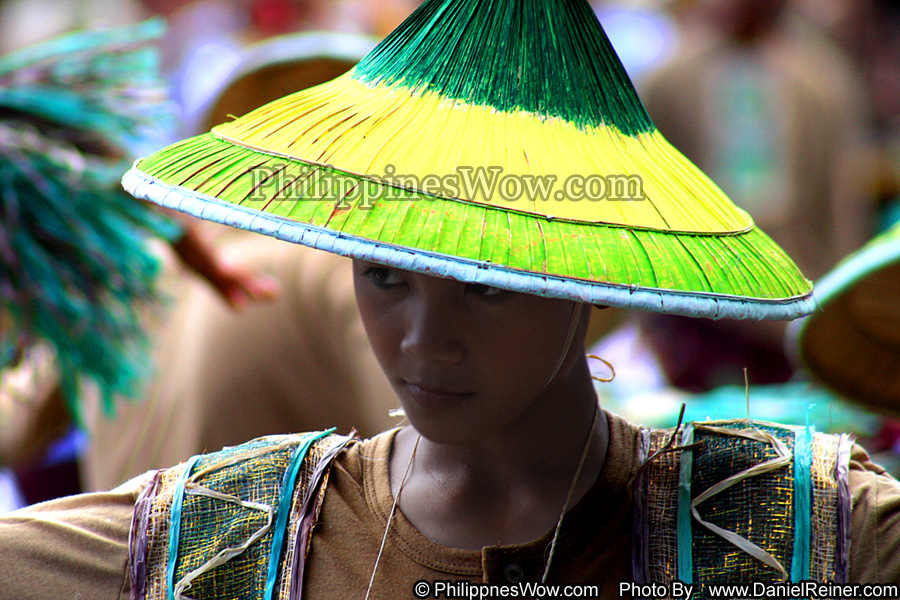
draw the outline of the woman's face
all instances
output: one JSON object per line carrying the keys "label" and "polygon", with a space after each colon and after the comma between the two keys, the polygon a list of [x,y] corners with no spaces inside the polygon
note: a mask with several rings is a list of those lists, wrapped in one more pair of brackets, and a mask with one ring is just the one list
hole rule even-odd
{"label": "woman's face", "polygon": [[376,356],[392,384],[411,423],[425,437],[437,443],[466,444],[483,440],[510,427],[521,425],[522,418],[540,418],[541,400],[564,389],[576,357],[583,357],[583,338],[588,320],[583,319],[568,350],[567,359],[551,383],[551,379],[562,354],[576,305],[572,302],[542,298],[408,272],[354,260],[354,276],[357,300],[364,324]]}

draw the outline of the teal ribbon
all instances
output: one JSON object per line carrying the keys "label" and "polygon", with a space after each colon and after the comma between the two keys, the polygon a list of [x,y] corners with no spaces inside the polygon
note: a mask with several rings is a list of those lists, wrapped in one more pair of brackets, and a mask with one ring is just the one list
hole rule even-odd
{"label": "teal ribbon", "polygon": [[174,594],[174,581],[177,561],[180,536],[183,504],[186,482],[190,477],[194,467],[201,457],[200,455],[190,458],[177,484],[174,495],[170,521],[168,566],[167,567],[167,587],[169,600],[176,600]]}
{"label": "teal ribbon", "polygon": [[[676,531],[677,539],[677,561],[678,579],[689,586],[693,583],[692,536],[692,515],[691,511],[692,495],[692,472],[693,450],[683,450],[681,454],[679,481],[678,510]],[[691,445],[694,441],[694,428],[693,423],[688,423],[684,426],[680,446]]]}
{"label": "teal ribbon", "polygon": [[811,513],[812,484],[811,479],[812,445],[814,429],[808,426],[795,432],[794,459],[793,505],[794,509],[794,538],[791,571],[791,582],[800,582],[810,579]]}
{"label": "teal ribbon", "polygon": [[273,600],[275,591],[287,524],[293,502],[293,495],[298,475],[303,462],[309,450],[314,442],[334,432],[336,427],[322,432],[308,434],[294,452],[290,466],[286,471],[281,496],[278,507],[273,540],[270,554],[264,600]]}

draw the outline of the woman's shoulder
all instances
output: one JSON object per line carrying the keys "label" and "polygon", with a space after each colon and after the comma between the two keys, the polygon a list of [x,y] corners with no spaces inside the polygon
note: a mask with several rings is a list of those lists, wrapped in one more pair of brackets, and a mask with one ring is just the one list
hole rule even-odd
{"label": "woman's shoulder", "polygon": [[364,439],[355,438],[352,443],[349,443],[335,460],[335,467],[341,469],[354,479],[361,482],[364,474],[364,467],[367,462],[378,461],[388,462],[394,438],[399,431],[398,427],[378,434],[370,438]]}

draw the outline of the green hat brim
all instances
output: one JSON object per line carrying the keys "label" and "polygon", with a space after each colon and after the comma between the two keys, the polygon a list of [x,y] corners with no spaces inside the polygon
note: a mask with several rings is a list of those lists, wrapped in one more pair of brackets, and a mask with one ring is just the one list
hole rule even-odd
{"label": "green hat brim", "polygon": [[[383,185],[364,177],[236,146],[207,134],[184,141],[139,162],[123,177],[124,188],[135,196],[202,218],[347,256],[404,269],[541,296],[655,312],[718,319],[793,319],[812,311],[811,286],[784,252],[758,229],[727,235],[684,234],[549,219],[473,203],[449,201],[409,190],[390,188],[391,200],[372,202],[370,195],[353,198],[346,193],[363,185]],[[334,185],[334,197],[302,196],[304,186],[295,186],[290,197],[278,198],[261,192],[260,174],[279,174],[279,181],[305,182],[310,189],[315,178],[327,177]],[[771,290],[772,297],[759,297],[760,290]]]}

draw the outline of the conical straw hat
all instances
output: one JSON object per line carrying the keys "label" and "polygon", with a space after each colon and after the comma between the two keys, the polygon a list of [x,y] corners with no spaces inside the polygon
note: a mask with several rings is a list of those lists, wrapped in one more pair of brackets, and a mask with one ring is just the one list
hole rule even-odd
{"label": "conical straw hat", "polygon": [[132,194],[205,218],[333,252],[400,268],[533,294],[658,312],[714,318],[789,319],[809,313],[811,286],[788,257],[704,175],[660,136],[644,109],[587,2],[580,0],[429,0],[349,73],[321,86],[290,95],[203,135],[178,143],[138,162],[122,182]]}
{"label": "conical straw hat", "polygon": [[303,32],[275,37],[252,45],[241,51],[238,61],[226,71],[208,96],[186,120],[192,132],[204,132],[236,115],[242,115],[291,93],[318,85],[346,73],[375,47],[378,40],[368,36],[334,32]]}
{"label": "conical straw hat", "polygon": [[813,315],[798,322],[791,330],[800,355],[814,376],[840,394],[878,412],[900,415],[900,225],[897,225],[848,257],[818,283],[815,295],[820,307]]}

